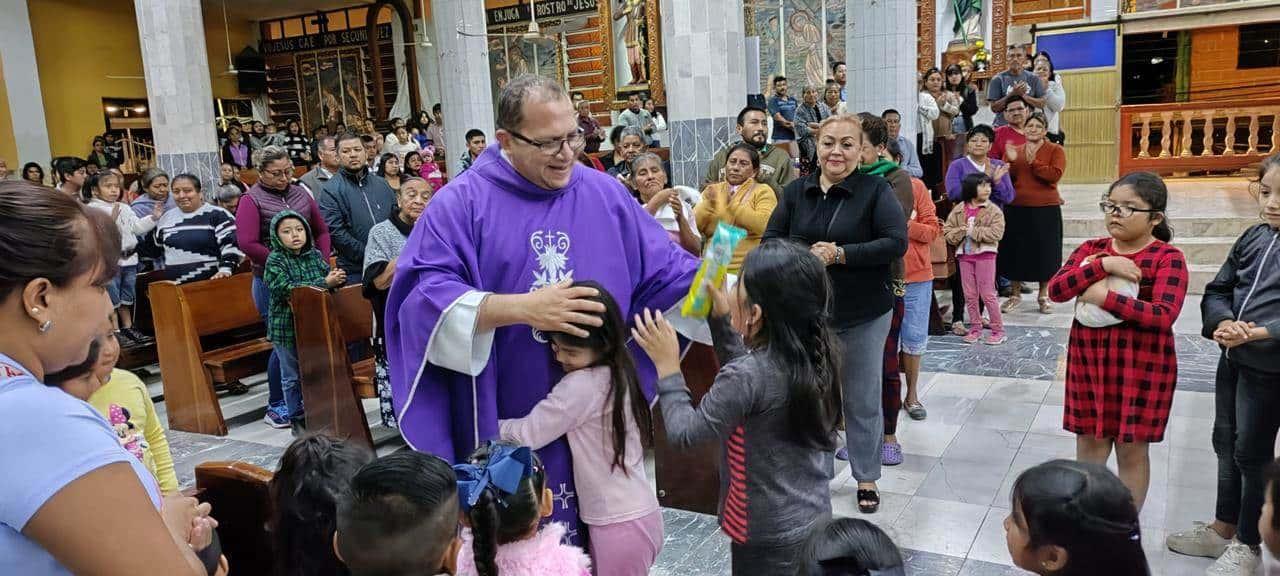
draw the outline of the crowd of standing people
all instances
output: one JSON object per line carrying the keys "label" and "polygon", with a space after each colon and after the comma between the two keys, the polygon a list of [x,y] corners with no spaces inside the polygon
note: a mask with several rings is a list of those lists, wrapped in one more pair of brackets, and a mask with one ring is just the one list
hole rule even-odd
{"label": "crowd of standing people", "polygon": [[[467,132],[461,173],[445,175],[441,107],[390,129],[302,133],[301,124],[227,126],[218,185],[208,192],[197,176],[148,170],[128,193],[107,138],[95,139],[90,159],[58,158],[51,166],[57,188],[45,188],[40,166],[22,171],[23,182],[0,182],[0,321],[13,328],[0,336],[0,430],[54,429],[52,436],[0,448],[7,474],[0,482],[0,566],[27,573],[227,574],[218,549],[216,512],[176,493],[171,457],[145,387],[114,368],[122,346],[147,340],[132,326],[136,276],[152,268],[181,283],[252,273],[252,296],[272,342],[265,423],[297,433],[272,482],[274,557],[281,574],[343,566],[352,574],[647,574],[662,550],[665,526],[643,462],[660,404],[665,440],[679,449],[716,441],[721,449],[720,527],[729,538],[733,574],[904,573],[903,557],[886,534],[866,521],[831,518],[833,460],[848,459],[860,512],[878,513],[882,467],[904,463],[898,417],[929,418],[917,385],[928,347],[935,279],[950,283],[952,329],[964,344],[1000,347],[1008,341],[1002,315],[1019,309],[1025,284],[1038,284],[1037,312],[1075,301],[1067,358],[1063,428],[1076,436],[1077,460],[1040,463],[1016,479],[1005,526],[1014,563],[1038,574],[1148,574],[1139,518],[1151,479],[1150,445],[1164,440],[1178,375],[1173,329],[1189,287],[1189,266],[1172,240],[1166,184],[1150,172],[1122,175],[1098,204],[1109,235],[1085,241],[1064,261],[1060,182],[1067,165],[1060,119],[1066,96],[1045,52],[1028,62],[1020,48],[986,87],[994,126],[975,121],[983,107],[966,65],[922,73],[915,134],[903,134],[901,110],[849,113],[843,63],[823,89],[802,87],[798,101],[780,76],[765,107],[745,106],[736,118],[738,137],[711,158],[700,189],[672,185],[660,148],[666,123],[649,100],[633,94],[611,135],[555,81],[528,75],[508,82],[499,96],[494,146],[478,131]],[[1280,353],[1279,154],[1264,161],[1251,187],[1263,222],[1245,232],[1205,294],[1203,335],[1222,346],[1213,442],[1220,468],[1216,521],[1168,536],[1173,551],[1218,558],[1210,574],[1248,574],[1280,541],[1280,525],[1270,511],[1280,492],[1280,465],[1272,464],[1280,398],[1269,389]],[[289,292],[304,285],[333,289],[352,284],[373,303],[375,376],[383,425],[397,428],[412,449],[381,458],[347,442],[307,434]],[[709,392],[695,405],[681,363],[689,341],[712,346],[719,368]],[[729,280],[695,285],[701,254],[727,226],[743,236],[724,260]],[[690,289],[710,302],[705,319],[678,312]],[[114,423],[137,431],[119,443]],[[609,136],[615,150],[588,155]],[[1119,475],[1104,468],[1114,451]]]}

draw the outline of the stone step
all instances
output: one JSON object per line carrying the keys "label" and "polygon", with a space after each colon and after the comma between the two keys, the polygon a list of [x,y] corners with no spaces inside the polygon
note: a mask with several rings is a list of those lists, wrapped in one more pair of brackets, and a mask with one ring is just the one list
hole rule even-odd
{"label": "stone step", "polygon": [[[1171,218],[1175,238],[1220,237],[1238,237],[1243,231],[1257,223],[1256,219],[1229,217],[1208,217],[1178,218]],[[1096,216],[1064,218],[1064,237],[1093,238],[1106,234],[1103,218],[1100,214]]]}
{"label": "stone step", "polygon": [[[1238,237],[1220,236],[1190,237],[1180,237],[1176,235],[1173,244],[1181,250],[1190,264],[1210,265],[1216,267],[1222,265]],[[1081,244],[1091,238],[1077,237],[1064,238],[1063,247],[1063,256],[1064,260]]]}

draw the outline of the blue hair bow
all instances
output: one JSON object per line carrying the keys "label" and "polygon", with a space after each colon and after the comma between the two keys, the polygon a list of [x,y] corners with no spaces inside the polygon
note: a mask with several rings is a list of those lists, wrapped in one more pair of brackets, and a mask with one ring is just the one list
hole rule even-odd
{"label": "blue hair bow", "polygon": [[488,462],[482,466],[466,463],[454,465],[460,499],[464,509],[468,511],[474,506],[485,489],[492,486],[499,491],[498,500],[502,502],[502,495],[517,493],[522,479],[532,474],[533,468],[532,451],[527,447],[516,447],[500,444],[491,444]]}

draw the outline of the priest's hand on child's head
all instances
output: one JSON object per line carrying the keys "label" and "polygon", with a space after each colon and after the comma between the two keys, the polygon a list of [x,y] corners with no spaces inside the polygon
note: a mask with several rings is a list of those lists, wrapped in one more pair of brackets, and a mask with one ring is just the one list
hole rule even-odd
{"label": "priest's hand on child's head", "polygon": [[571,279],[566,279],[556,284],[546,286],[526,295],[526,305],[523,310],[527,318],[527,324],[543,332],[562,332],[578,337],[585,337],[589,334],[579,326],[600,326],[604,323],[601,315],[605,313],[604,303],[590,299],[598,296],[598,291],[594,288],[582,286],[574,287]]}

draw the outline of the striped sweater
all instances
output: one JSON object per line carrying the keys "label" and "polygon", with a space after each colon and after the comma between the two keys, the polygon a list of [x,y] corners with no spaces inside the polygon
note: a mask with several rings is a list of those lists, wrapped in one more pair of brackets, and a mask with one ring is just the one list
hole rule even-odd
{"label": "striped sweater", "polygon": [[800,543],[807,537],[815,521],[831,514],[829,483],[833,476],[833,452],[797,444],[789,433],[787,407],[789,396],[785,376],[769,358],[767,350],[748,351],[726,317],[708,319],[721,368],[713,385],[695,409],[681,373],[666,376],[658,382],[659,398],[668,439],[679,448],[718,438],[723,442],[721,466],[720,527],[735,543],[763,546],[784,546]]}
{"label": "striped sweater", "polygon": [[147,239],[151,249],[161,253],[168,277],[178,283],[183,283],[207,279],[220,272],[233,273],[244,256],[236,244],[236,228],[234,219],[225,209],[205,203],[189,214],[178,209],[166,211],[154,231]]}

